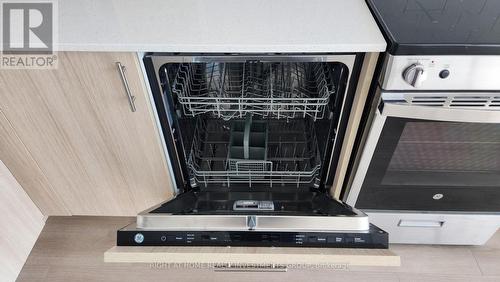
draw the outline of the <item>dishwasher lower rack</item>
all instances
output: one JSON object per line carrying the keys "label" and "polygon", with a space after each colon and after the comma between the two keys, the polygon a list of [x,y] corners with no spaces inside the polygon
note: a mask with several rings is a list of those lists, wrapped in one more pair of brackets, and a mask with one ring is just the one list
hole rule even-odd
{"label": "dishwasher lower rack", "polygon": [[319,183],[319,174],[321,166],[321,160],[318,143],[314,129],[314,125],[309,119],[285,120],[268,120],[268,135],[266,160],[243,160],[235,164],[229,162],[228,154],[231,130],[231,123],[220,119],[205,119],[199,118],[195,127],[193,140],[188,159],[188,167],[190,171],[190,181],[193,188],[201,185],[220,184],[229,187],[234,184],[263,185],[269,187],[294,184],[298,187],[305,184],[314,185]]}
{"label": "dishwasher lower rack", "polygon": [[186,116],[196,116],[210,113],[214,116],[226,120],[234,118],[244,118],[246,114],[261,116],[265,118],[284,118],[311,117],[315,120],[323,118],[331,95],[335,93],[334,80],[330,75],[328,63],[249,63],[184,63],[179,65],[172,86],[172,91],[176,96]]}

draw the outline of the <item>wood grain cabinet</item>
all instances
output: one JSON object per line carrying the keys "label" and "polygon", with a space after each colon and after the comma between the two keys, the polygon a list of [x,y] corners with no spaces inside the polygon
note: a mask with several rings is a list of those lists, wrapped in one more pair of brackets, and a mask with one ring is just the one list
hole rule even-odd
{"label": "wood grain cabinet", "polygon": [[[133,53],[114,53],[60,52],[58,68],[54,70],[0,70],[0,157],[29,195],[45,215],[61,214],[84,215],[134,215],[138,212],[171,197],[171,183],[158,131],[137,56]],[[116,62],[120,62],[124,66],[131,94],[135,96],[135,113],[131,108]]]}

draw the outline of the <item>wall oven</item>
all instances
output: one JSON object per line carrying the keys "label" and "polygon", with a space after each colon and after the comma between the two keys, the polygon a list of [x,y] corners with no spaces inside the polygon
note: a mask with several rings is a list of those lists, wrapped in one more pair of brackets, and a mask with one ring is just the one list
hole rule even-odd
{"label": "wall oven", "polygon": [[205,55],[147,54],[144,59],[169,157],[173,180],[177,194],[175,198],[138,214],[136,223],[118,231],[118,245],[196,245],[285,246],[387,248],[387,233],[370,224],[367,215],[333,198],[328,194],[334,178],[339,153],[364,54],[274,55],[256,55],[234,54]]}
{"label": "wall oven", "polygon": [[349,191],[345,194],[347,203],[368,213],[374,222],[391,233],[391,242],[414,243],[465,244],[483,244],[500,226],[500,88],[498,77],[500,70],[500,58],[493,56],[479,56],[468,58],[461,56],[390,56],[386,57],[385,66],[376,91],[377,102],[372,113],[370,124],[365,132],[364,147],[357,161],[357,166]]}
{"label": "wall oven", "polygon": [[365,209],[371,209],[382,206],[386,209],[399,209],[433,211],[438,210],[457,211],[500,211],[500,93],[450,93],[446,92],[417,94],[404,93],[382,93],[381,103],[377,110],[367,142],[366,152],[372,151],[370,161],[362,162],[366,172],[361,185],[356,181],[354,185],[362,187],[364,193],[350,193],[351,200],[357,197],[356,206]]}

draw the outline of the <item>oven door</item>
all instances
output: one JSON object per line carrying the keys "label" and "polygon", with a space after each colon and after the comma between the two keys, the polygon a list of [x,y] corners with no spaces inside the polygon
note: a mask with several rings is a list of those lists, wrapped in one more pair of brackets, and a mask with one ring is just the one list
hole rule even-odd
{"label": "oven door", "polygon": [[500,211],[500,93],[476,93],[428,93],[415,98],[415,94],[395,93],[382,93],[382,100],[375,114],[355,176],[346,203],[361,209],[431,211],[466,211],[495,212]]}

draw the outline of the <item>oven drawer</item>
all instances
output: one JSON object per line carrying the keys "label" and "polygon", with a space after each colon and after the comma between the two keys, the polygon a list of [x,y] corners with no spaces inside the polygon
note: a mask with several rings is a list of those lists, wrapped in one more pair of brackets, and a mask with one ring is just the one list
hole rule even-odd
{"label": "oven drawer", "polygon": [[494,214],[433,213],[391,212],[387,212],[371,211],[365,210],[369,217],[372,223],[387,231],[390,235],[390,243],[415,244],[443,244],[466,245],[483,245],[500,227],[500,213]]}

